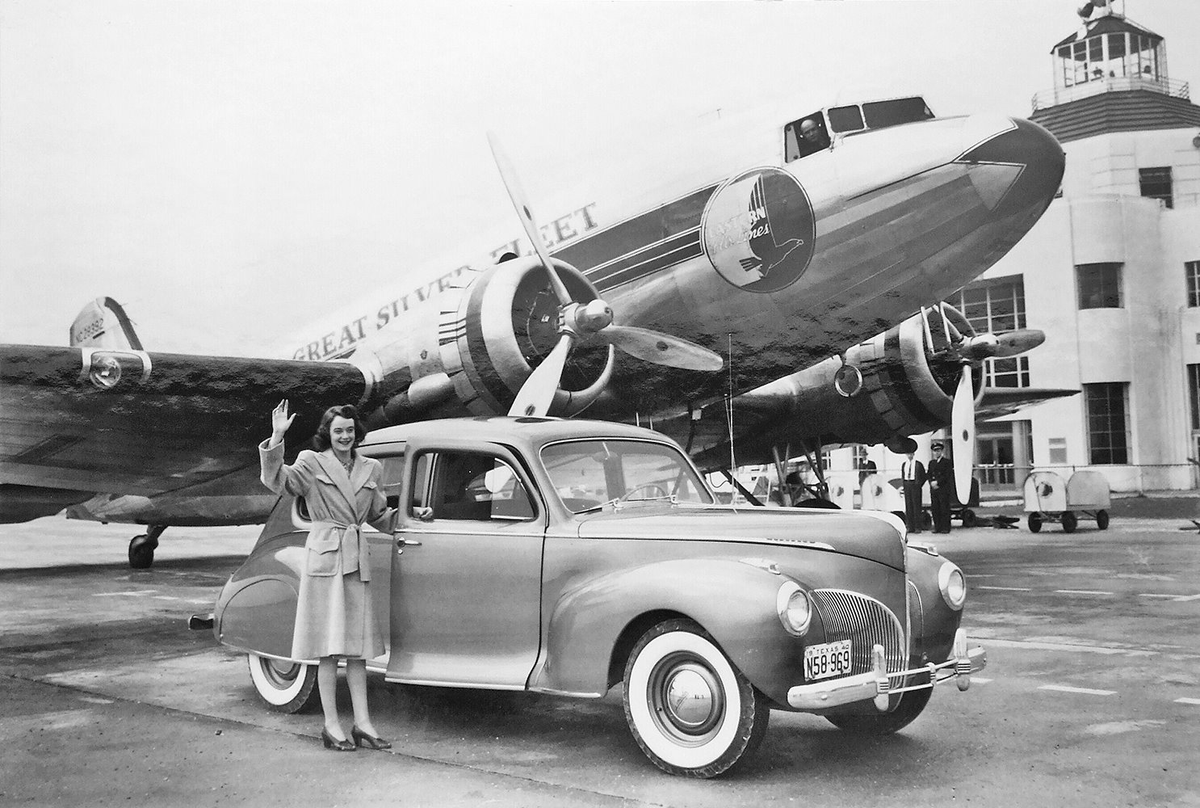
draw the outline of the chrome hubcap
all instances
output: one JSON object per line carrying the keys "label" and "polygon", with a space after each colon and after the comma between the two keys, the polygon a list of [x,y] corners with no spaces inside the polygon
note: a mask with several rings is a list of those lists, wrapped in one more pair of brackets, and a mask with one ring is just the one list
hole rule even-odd
{"label": "chrome hubcap", "polygon": [[702,743],[718,728],[726,706],[720,682],[715,673],[699,660],[689,655],[676,655],[661,661],[651,678],[649,695],[657,722],[663,731],[683,743]]}
{"label": "chrome hubcap", "polygon": [[699,728],[711,717],[714,699],[712,688],[701,672],[691,667],[687,667],[678,671],[671,676],[666,689],[666,709],[675,723],[686,728]]}

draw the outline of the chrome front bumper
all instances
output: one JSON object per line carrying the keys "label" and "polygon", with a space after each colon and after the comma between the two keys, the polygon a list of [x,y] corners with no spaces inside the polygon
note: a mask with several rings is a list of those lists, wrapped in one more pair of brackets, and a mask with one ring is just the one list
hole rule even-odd
{"label": "chrome front bumper", "polygon": [[[818,711],[859,701],[872,700],[879,711],[886,711],[890,695],[909,691],[930,688],[953,679],[961,692],[970,687],[970,676],[984,669],[986,665],[986,651],[981,646],[968,650],[965,629],[956,630],[950,658],[944,662],[892,673],[887,673],[883,645],[875,645],[873,649],[873,671],[852,676],[793,687],[788,692],[788,702],[791,707],[803,711]],[[898,685],[906,679],[921,673],[929,673],[929,682],[904,687]],[[894,680],[898,686],[891,686]]]}

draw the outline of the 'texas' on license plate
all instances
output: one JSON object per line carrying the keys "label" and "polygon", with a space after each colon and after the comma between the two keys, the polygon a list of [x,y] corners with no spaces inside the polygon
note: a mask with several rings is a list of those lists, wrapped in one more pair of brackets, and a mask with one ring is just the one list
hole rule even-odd
{"label": "'texas' on license plate", "polygon": [[805,679],[809,681],[847,674],[851,672],[851,648],[852,644],[849,639],[832,643],[811,645],[805,648],[804,666],[805,670]]}

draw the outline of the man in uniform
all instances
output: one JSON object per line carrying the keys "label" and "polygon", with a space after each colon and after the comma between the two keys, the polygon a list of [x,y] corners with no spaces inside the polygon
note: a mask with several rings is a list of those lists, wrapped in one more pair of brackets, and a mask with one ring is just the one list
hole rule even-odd
{"label": "man in uniform", "polygon": [[951,529],[951,513],[954,479],[952,462],[943,455],[944,445],[940,442],[934,442],[931,446],[933,456],[929,465],[928,473],[931,495],[931,505],[934,533],[949,533]]}
{"label": "man in uniform", "polygon": [[920,533],[922,521],[922,492],[926,477],[925,469],[922,463],[916,460],[913,451],[908,451],[906,460],[902,465],[902,483],[905,502],[905,517],[909,533]]}

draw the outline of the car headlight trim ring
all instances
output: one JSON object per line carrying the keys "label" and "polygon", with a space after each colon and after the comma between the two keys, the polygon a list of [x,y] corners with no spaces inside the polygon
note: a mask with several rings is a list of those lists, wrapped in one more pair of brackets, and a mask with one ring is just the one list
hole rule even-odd
{"label": "car headlight trim ring", "polygon": [[942,596],[947,605],[956,611],[962,609],[966,598],[966,586],[965,577],[960,569],[953,562],[946,561],[941,567],[938,574],[939,588]]}
{"label": "car headlight trim ring", "polygon": [[794,636],[801,636],[807,632],[812,620],[812,604],[806,591],[794,581],[784,581],[778,590],[776,606],[779,619],[786,631]]}

